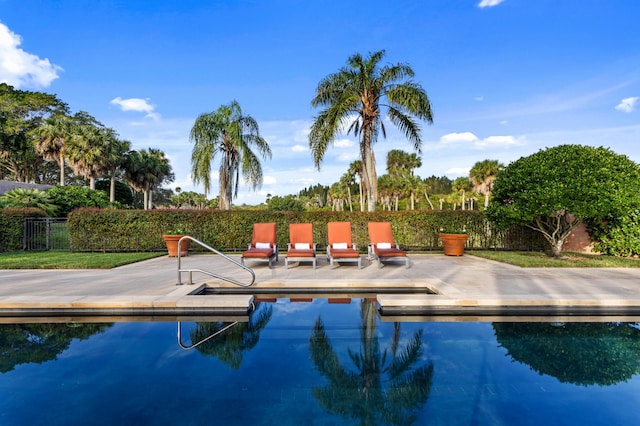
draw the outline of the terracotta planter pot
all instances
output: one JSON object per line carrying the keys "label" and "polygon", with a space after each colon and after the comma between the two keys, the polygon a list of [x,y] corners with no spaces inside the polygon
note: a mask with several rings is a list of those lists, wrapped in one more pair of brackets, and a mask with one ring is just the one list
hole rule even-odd
{"label": "terracotta planter pot", "polygon": [[[178,242],[184,235],[176,235],[164,234],[163,238],[166,243],[169,257],[178,257]],[[188,255],[188,250],[191,242],[190,238],[182,241],[180,248],[181,249],[180,256],[183,257]]]}
{"label": "terracotta planter pot", "polygon": [[455,256],[463,256],[465,244],[468,236],[467,234],[456,234],[440,233],[439,236],[443,243],[444,251],[444,255]]}

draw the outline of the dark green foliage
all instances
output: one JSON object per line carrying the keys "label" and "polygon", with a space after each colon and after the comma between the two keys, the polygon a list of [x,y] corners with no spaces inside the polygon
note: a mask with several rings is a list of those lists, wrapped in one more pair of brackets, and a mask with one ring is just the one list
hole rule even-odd
{"label": "dark green foliage", "polygon": [[[273,222],[277,223],[277,243],[283,250],[289,240],[289,223],[312,223],[314,228],[314,238],[319,250],[324,250],[327,239],[327,223],[331,221],[351,221],[353,237],[361,252],[366,252],[369,239],[367,223],[371,221],[391,221],[396,240],[405,249],[432,249],[440,247],[438,233],[441,228],[465,227],[469,234],[468,248],[480,248],[539,249],[541,245],[540,239],[535,237],[533,232],[517,228],[497,232],[487,225],[482,213],[475,211],[418,211],[396,212],[282,212],[267,210],[237,210],[225,211],[209,209],[194,210],[172,209],[145,211],[140,210],[78,209],[69,215],[68,227],[73,249],[83,251],[145,251],[166,249],[162,234],[177,229],[188,229],[194,237],[219,250],[230,251],[244,250],[250,241],[254,223]],[[197,245],[191,247],[198,251]]]}
{"label": "dark green foliage", "polygon": [[0,209],[0,252],[7,251],[23,250],[23,239],[24,219],[28,217],[45,217],[46,215],[42,210],[27,208],[25,209]]}
{"label": "dark green foliage", "polygon": [[92,190],[86,187],[74,186],[57,186],[47,191],[53,201],[59,208],[57,214],[61,217],[67,216],[73,209],[87,207],[94,207],[103,208],[109,206],[109,198],[108,194],[100,190]]}
{"label": "dark green foliage", "polygon": [[6,324],[0,325],[0,373],[5,373],[13,370],[16,365],[28,363],[41,363],[55,359],[68,348],[73,339],[85,340],[95,334],[104,332],[112,324],[82,324],[78,323],[68,324]]}
{"label": "dark green foliage", "polygon": [[[133,205],[133,193],[130,187],[121,181],[115,180],[115,201],[119,203],[124,206],[129,206]],[[108,195],[110,191],[110,180],[100,180],[95,183],[96,190],[102,190]]]}
{"label": "dark green foliage", "polygon": [[590,221],[588,225],[589,232],[594,242],[594,249],[604,254],[618,256],[636,256],[640,255],[640,209],[630,209],[626,215],[603,222]]}
{"label": "dark green foliage", "polygon": [[495,334],[498,342],[514,360],[528,365],[536,372],[556,377],[560,382],[586,386],[594,385],[607,386],[627,381],[640,372],[640,330],[636,324],[622,323],[494,323]]}
{"label": "dark green foliage", "polygon": [[528,226],[542,234],[548,242],[555,257],[560,257],[564,241],[582,221],[609,221],[623,217],[640,204],[640,167],[625,156],[617,154],[606,148],[577,145],[560,145],[514,161],[498,174],[493,189],[493,197],[486,213],[488,218],[501,228],[517,225]]}
{"label": "dark green foliage", "polygon": [[269,210],[280,211],[285,211],[300,212],[304,211],[304,205],[296,196],[292,195],[287,195],[283,197],[277,196],[273,196],[267,200],[267,207]]}
{"label": "dark green foliage", "polygon": [[21,188],[14,188],[0,196],[0,208],[35,208],[43,211],[49,216],[55,216],[58,209],[48,192],[37,189]]}

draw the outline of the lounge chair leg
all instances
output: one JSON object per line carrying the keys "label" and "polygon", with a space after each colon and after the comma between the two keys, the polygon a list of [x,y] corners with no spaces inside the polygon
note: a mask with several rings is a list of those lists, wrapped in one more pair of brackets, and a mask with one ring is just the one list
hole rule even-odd
{"label": "lounge chair leg", "polygon": [[382,267],[382,262],[380,258],[378,258],[378,269],[381,269]]}

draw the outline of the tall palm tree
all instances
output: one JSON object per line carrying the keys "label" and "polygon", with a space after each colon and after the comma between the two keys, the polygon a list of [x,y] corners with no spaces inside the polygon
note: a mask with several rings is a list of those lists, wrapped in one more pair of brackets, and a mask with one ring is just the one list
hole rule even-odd
{"label": "tall palm tree", "polygon": [[472,187],[471,180],[467,177],[462,176],[455,179],[452,186],[454,191],[461,195],[461,206],[462,210],[466,210],[466,192],[471,191]]}
{"label": "tall palm tree", "polygon": [[219,171],[220,191],[220,209],[230,210],[232,199],[237,197],[240,170],[246,182],[249,182],[254,190],[262,184],[263,176],[259,156],[263,158],[271,158],[271,150],[266,140],[260,136],[258,124],[254,118],[243,114],[239,104],[234,100],[230,104],[221,106],[214,112],[201,114],[196,120],[191,131],[190,138],[195,144],[192,153],[192,178],[195,183],[203,183],[205,195],[209,194],[211,183],[211,164],[217,155],[221,156]]}
{"label": "tall palm tree", "polygon": [[150,148],[148,150],[132,151],[127,154],[125,173],[126,178],[131,187],[138,192],[143,192],[143,208],[146,210],[151,209],[152,203],[152,191],[156,189],[165,182],[173,182],[174,176],[169,161],[161,150]]}
{"label": "tall palm tree", "polygon": [[347,203],[348,201],[350,211],[353,211],[352,197],[351,192],[351,186],[354,182],[354,175],[353,175],[348,172],[341,176],[340,181],[339,179],[339,184],[346,188],[347,192]]}
{"label": "tall palm tree", "polygon": [[470,170],[470,177],[473,183],[475,191],[485,195],[484,207],[486,208],[489,204],[489,200],[493,185],[495,179],[500,170],[504,168],[504,165],[497,160],[486,160],[476,162]]}
{"label": "tall palm tree", "polygon": [[108,171],[105,159],[110,141],[107,129],[103,128],[99,128],[93,125],[78,125],[78,131],[70,139],[66,150],[69,163],[75,173],[89,180],[90,189],[95,189],[95,178]]}
{"label": "tall palm tree", "polygon": [[104,164],[110,175],[110,202],[115,202],[115,186],[116,174],[119,168],[124,168],[127,152],[129,152],[131,148],[131,142],[125,140],[119,139],[114,131],[110,131],[107,136],[108,138],[108,142],[105,153],[104,160]]}
{"label": "tall palm tree", "polygon": [[309,136],[309,145],[313,155],[316,167],[319,168],[327,149],[344,130],[344,126],[348,123],[347,134],[352,131],[356,137],[360,136],[360,150],[369,211],[375,211],[377,199],[377,178],[373,148],[380,131],[385,138],[386,131],[383,121],[385,111],[389,120],[403,132],[416,151],[420,151],[422,142],[419,125],[414,117],[433,123],[430,101],[426,92],[419,84],[412,81],[415,72],[408,65],[400,64],[379,66],[386,52],[383,50],[371,53],[365,59],[358,53],[348,58],[347,66],[321,80],[312,103],[313,107],[326,107],[315,117]]}
{"label": "tall palm tree", "polygon": [[36,139],[36,152],[48,161],[56,161],[60,169],[60,174],[59,185],[65,186],[65,178],[64,169],[66,150],[66,144],[70,139],[74,131],[75,124],[73,119],[65,115],[60,114],[49,117],[42,126],[35,131]]}
{"label": "tall palm tree", "polygon": [[357,176],[358,178],[360,209],[362,211],[364,211],[365,205],[364,187],[363,180],[364,175],[362,165],[362,161],[358,160],[354,160],[356,161],[351,162],[347,173],[352,176]]}

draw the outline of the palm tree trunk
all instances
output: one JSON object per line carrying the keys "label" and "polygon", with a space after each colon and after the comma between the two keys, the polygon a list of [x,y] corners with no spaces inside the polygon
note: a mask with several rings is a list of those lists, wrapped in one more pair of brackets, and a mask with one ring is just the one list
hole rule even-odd
{"label": "palm tree trunk", "polygon": [[365,178],[365,185],[367,192],[367,197],[368,211],[373,213],[376,209],[377,195],[377,179],[375,167],[375,157],[371,149],[371,142],[373,129],[371,124],[365,124],[364,127],[361,144],[362,160]]}
{"label": "palm tree trunk", "polygon": [[64,165],[64,157],[62,153],[62,151],[59,155],[59,159],[58,163],[60,167],[60,178],[59,183],[60,181],[60,186],[65,186],[65,182]]}
{"label": "palm tree trunk", "polygon": [[91,176],[89,179],[89,186],[91,190],[95,190],[95,177]]}
{"label": "palm tree trunk", "polygon": [[115,200],[115,172],[113,169],[110,178],[110,201],[112,204]]}

